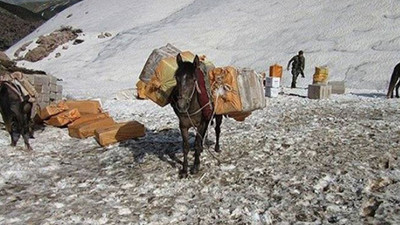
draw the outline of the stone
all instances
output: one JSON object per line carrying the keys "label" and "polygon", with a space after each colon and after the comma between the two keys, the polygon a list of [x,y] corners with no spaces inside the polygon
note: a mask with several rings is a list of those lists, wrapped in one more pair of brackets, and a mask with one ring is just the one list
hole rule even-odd
{"label": "stone", "polygon": [[345,92],[345,81],[330,81],[329,80],[328,85],[332,86],[332,94],[344,94]]}
{"label": "stone", "polygon": [[362,203],[360,215],[364,217],[374,217],[375,215],[376,210],[377,210],[382,202],[383,201],[377,201],[375,198],[371,197]]}
{"label": "stone", "polygon": [[279,88],[267,87],[265,89],[265,96],[270,97],[278,97],[280,90]]}
{"label": "stone", "polygon": [[308,86],[308,98],[313,99],[326,99],[330,98],[332,92],[332,88],[330,85],[322,84],[312,84]]}
{"label": "stone", "polygon": [[275,88],[279,88],[280,86],[280,78],[278,77],[266,77],[265,87],[266,85],[266,87]]}

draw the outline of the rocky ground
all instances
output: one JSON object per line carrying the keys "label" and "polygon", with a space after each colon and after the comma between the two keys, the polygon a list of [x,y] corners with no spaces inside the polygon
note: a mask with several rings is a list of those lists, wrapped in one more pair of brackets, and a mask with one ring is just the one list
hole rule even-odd
{"label": "rocky ground", "polygon": [[[386,100],[381,94],[359,94],[335,95],[329,100],[310,100],[302,97],[302,92],[299,96],[281,95],[277,98],[268,100],[267,108],[256,111],[243,123],[228,119],[223,120],[221,143],[223,153],[215,154],[212,147],[203,151],[201,172],[186,179],[179,179],[177,157],[181,158],[180,137],[176,119],[170,107],[161,108],[148,101],[107,101],[103,107],[119,120],[134,119],[146,124],[147,136],[137,140],[132,140],[101,149],[94,139],[79,140],[68,137],[67,130],[48,127],[36,133],[36,139],[32,140],[33,152],[24,152],[22,142],[15,148],[8,147],[9,137],[4,130],[0,130],[0,224],[7,224],[400,224],[400,123],[399,119],[400,105],[397,99]],[[210,130],[210,142],[214,141],[214,131]]]}

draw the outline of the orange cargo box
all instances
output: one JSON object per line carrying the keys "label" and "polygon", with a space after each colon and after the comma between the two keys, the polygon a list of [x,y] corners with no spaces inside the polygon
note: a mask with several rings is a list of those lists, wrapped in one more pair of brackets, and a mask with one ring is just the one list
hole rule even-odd
{"label": "orange cargo box", "polygon": [[228,115],[228,116],[236,120],[237,121],[244,121],[247,117],[251,115],[251,112],[234,112],[229,114]]}
{"label": "orange cargo box", "polygon": [[213,69],[208,72],[209,80],[211,84],[212,96],[215,108],[215,111],[217,115],[225,114],[242,111],[242,104],[239,93],[238,86],[238,72],[236,68],[231,66],[221,68],[219,67]]}
{"label": "orange cargo box", "polygon": [[319,74],[315,73],[313,76],[313,84],[320,83],[326,84],[328,80],[328,74]]}
{"label": "orange cargo box", "polygon": [[77,108],[80,113],[85,114],[96,114],[101,113],[103,112],[100,102],[96,100],[69,100],[64,103],[70,108]]}
{"label": "orange cargo box", "polygon": [[72,127],[70,128],[76,127],[85,122],[90,121],[97,120],[97,119],[109,117],[109,114],[107,113],[100,113],[98,114],[81,114],[81,117],[73,122],[69,124],[68,123],[68,127]]}
{"label": "orange cargo box", "polygon": [[271,66],[270,67],[270,77],[282,77],[282,70],[283,72],[282,66],[278,65],[280,64],[275,64]]}
{"label": "orange cargo box", "polygon": [[95,130],[95,138],[100,145],[104,146],[122,141],[134,138],[141,137],[145,136],[145,129],[144,125],[136,121],[129,121],[131,122],[120,123],[112,125],[108,127],[100,128]]}
{"label": "orange cargo box", "polygon": [[94,132],[95,130],[103,127],[107,127],[116,123],[114,121],[111,117],[106,117],[104,118],[97,119],[95,120],[87,121],[77,126],[68,127],[69,135],[72,137],[81,138],[86,138],[92,136],[94,136]]}
{"label": "orange cargo box", "polygon": [[67,105],[63,102],[61,102],[57,104],[52,104],[45,107],[46,108],[41,109],[39,117],[43,120],[47,119],[52,116],[60,113],[65,111],[69,109]]}
{"label": "orange cargo box", "polygon": [[55,126],[57,127],[61,127],[65,126],[70,123],[80,118],[81,116],[79,112],[75,107],[74,109],[68,110],[53,116],[48,120],[45,122],[49,125]]}

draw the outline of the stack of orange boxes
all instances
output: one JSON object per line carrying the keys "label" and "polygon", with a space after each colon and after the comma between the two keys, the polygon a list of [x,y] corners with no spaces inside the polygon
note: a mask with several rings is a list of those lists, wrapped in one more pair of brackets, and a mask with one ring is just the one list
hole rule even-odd
{"label": "stack of orange boxes", "polygon": [[141,137],[145,135],[145,126],[136,121],[132,121],[120,123],[116,123],[113,118],[110,117],[108,113],[104,112],[99,101],[95,100],[70,100],[66,101],[62,101],[57,104],[52,104],[41,110],[40,117],[49,125],[60,127],[68,127],[69,136],[83,139],[94,135],[99,144],[103,146],[126,140],[133,138]]}

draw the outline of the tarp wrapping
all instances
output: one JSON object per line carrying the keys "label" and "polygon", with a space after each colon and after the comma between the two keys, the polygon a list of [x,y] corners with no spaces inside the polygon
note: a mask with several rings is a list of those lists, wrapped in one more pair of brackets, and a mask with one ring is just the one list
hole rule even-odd
{"label": "tarp wrapping", "polygon": [[216,114],[230,114],[234,117],[241,117],[250,115],[250,112],[259,109],[264,108],[265,106],[264,90],[261,76],[257,74],[254,70],[245,68],[238,68],[230,66],[220,68],[215,68],[209,72],[209,78],[211,83],[212,95]]}

